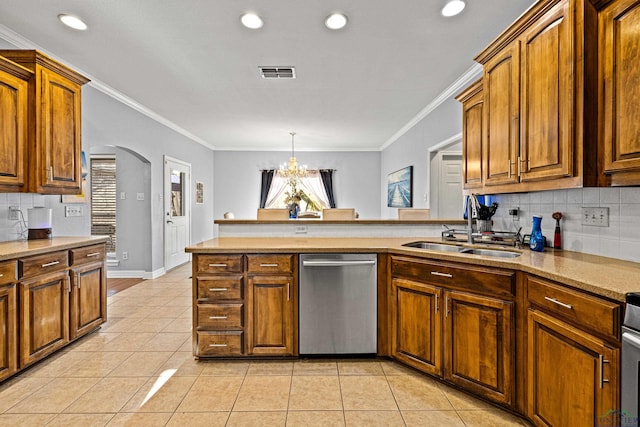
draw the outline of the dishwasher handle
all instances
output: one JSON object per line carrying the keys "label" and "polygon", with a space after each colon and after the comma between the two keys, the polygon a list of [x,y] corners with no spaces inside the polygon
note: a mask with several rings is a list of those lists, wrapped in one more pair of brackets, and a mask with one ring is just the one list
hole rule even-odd
{"label": "dishwasher handle", "polygon": [[638,335],[631,333],[627,332],[623,332],[622,337],[622,343],[626,343],[635,348],[640,350],[640,338]]}
{"label": "dishwasher handle", "polygon": [[305,267],[341,267],[369,265],[376,265],[376,260],[339,260],[319,259],[317,260],[303,260],[301,264]]}

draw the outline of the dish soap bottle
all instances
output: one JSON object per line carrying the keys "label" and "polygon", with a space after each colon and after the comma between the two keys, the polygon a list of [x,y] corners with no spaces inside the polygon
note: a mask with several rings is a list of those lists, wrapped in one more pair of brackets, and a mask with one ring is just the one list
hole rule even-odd
{"label": "dish soap bottle", "polygon": [[534,215],[532,219],[532,229],[530,237],[530,242],[529,242],[531,250],[540,252],[544,251],[544,238],[542,234],[541,228],[541,224],[542,216]]}

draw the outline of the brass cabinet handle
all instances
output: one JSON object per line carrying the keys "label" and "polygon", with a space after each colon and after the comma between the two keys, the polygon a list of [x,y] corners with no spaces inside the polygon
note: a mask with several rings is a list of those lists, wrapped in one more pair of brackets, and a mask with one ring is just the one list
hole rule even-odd
{"label": "brass cabinet handle", "polygon": [[209,316],[209,319],[214,320],[225,320],[229,317],[227,316]]}
{"label": "brass cabinet handle", "polygon": [[211,263],[207,265],[210,267],[225,267],[229,266],[225,263]]}
{"label": "brass cabinet handle", "polygon": [[95,257],[100,255],[102,253],[98,252],[94,252],[96,253],[91,253],[86,255],[86,257]]}
{"label": "brass cabinet handle", "polygon": [[209,291],[214,292],[224,292],[228,291],[228,288],[209,288]]}
{"label": "brass cabinet handle", "polygon": [[431,274],[437,276],[451,278],[453,277],[452,274],[447,273],[443,273],[435,271],[431,271]]}
{"label": "brass cabinet handle", "polygon": [[546,296],[543,298],[548,301],[561,306],[568,309],[573,309],[573,307],[571,304],[567,304],[557,300],[556,298],[553,298]]}
{"label": "brass cabinet handle", "polygon": [[214,344],[209,344],[209,347],[225,347],[229,346],[225,343],[212,343]]}
{"label": "brass cabinet handle", "polygon": [[277,263],[262,263],[261,262],[260,267],[278,267],[279,264]]}
{"label": "brass cabinet handle", "polygon": [[44,268],[56,265],[60,263],[60,261],[55,261],[47,263],[41,265],[41,268]]}

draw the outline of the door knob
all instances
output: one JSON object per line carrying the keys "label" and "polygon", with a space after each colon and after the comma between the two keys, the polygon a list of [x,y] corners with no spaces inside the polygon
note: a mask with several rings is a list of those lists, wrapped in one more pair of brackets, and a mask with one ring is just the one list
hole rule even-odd
{"label": "door knob", "polygon": [[173,224],[173,221],[171,220],[167,220],[166,223],[169,224]]}

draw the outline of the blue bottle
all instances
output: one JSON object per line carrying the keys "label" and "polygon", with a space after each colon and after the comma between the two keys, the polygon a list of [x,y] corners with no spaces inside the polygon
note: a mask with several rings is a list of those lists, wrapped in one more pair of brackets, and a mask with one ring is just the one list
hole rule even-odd
{"label": "blue bottle", "polygon": [[531,250],[540,252],[544,251],[544,238],[542,234],[541,227],[542,216],[533,216],[532,221],[532,228],[529,245]]}

